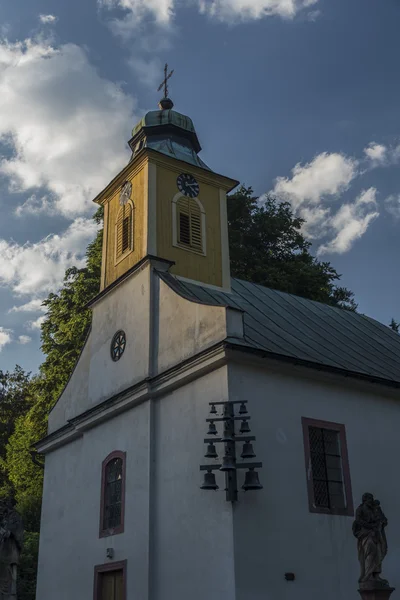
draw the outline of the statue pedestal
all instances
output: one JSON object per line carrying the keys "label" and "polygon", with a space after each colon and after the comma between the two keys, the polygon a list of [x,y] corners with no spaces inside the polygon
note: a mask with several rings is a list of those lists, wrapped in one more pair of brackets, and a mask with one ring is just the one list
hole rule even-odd
{"label": "statue pedestal", "polygon": [[387,587],[383,587],[381,588],[359,589],[358,591],[362,599],[363,600],[389,600],[390,597],[395,588]]}

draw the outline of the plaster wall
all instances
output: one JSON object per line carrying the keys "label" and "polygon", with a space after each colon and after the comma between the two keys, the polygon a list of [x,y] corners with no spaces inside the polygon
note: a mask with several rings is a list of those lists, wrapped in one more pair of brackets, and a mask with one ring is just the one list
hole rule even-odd
{"label": "plaster wall", "polygon": [[[94,565],[110,562],[106,557],[106,548],[114,548],[114,561],[127,559],[127,577],[128,599],[148,599],[149,500],[148,495],[149,469],[149,406],[147,402],[84,433],[83,437],[50,453],[46,456],[38,573],[37,600],[87,600],[93,598]],[[102,462],[107,455],[114,450],[126,451],[126,482],[125,533],[99,539],[100,498]]]}
{"label": "plaster wall", "polygon": [[[85,348],[67,385],[49,416],[49,434],[66,424],[66,420],[78,415],[111,396],[122,391],[147,377],[149,365],[150,307],[150,267],[146,266],[112,290],[93,307],[92,328]],[[119,362],[112,361],[110,355],[110,345],[113,335],[120,329],[125,330],[127,342],[125,351]]]}
{"label": "plaster wall", "polygon": [[155,405],[154,436],[156,443],[154,456],[155,460],[154,487],[152,493],[154,508],[152,523],[154,530],[151,579],[154,583],[154,600],[205,600],[235,600],[233,547],[232,508],[225,500],[224,485],[216,492],[199,490],[203,476],[198,467],[208,461],[204,456],[206,447],[203,442],[208,426],[205,420],[209,415],[209,401],[218,401],[227,397],[227,367],[221,368],[189,384],[158,400]]}
{"label": "plaster wall", "polygon": [[[301,416],[344,424],[346,429],[352,488],[355,508],[360,503],[362,494],[369,491],[377,496],[389,521],[388,532],[389,553],[383,564],[383,574],[395,588],[400,588],[400,513],[398,509],[400,494],[400,482],[396,470],[396,458],[400,452],[400,399],[394,399],[386,390],[372,384],[354,384],[352,380],[315,374],[310,370],[292,368],[282,369],[234,364],[229,367],[229,381],[230,399],[248,399],[252,433],[257,437],[254,447],[257,455],[255,460],[264,462],[259,476],[264,490],[239,494],[239,501],[234,508],[234,532],[236,587],[236,600],[308,600],[313,597],[328,600],[346,600],[357,597],[359,570],[356,541],[352,534],[353,517],[309,513]],[[284,577],[285,572],[295,572],[295,582],[287,582]],[[243,482],[244,470],[240,474],[240,487]]]}
{"label": "plaster wall", "polygon": [[161,280],[157,278],[156,284],[159,284],[158,305],[159,320],[156,326],[156,337],[158,344],[158,353],[155,353],[156,364],[156,372],[160,372],[172,366],[180,363],[186,359],[212,346],[227,337],[227,320],[225,307],[197,304],[179,296]]}

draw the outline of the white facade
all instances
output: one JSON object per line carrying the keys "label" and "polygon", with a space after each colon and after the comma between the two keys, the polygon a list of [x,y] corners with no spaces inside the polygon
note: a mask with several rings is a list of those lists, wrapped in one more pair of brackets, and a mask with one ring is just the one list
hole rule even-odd
{"label": "white facade", "polygon": [[[398,393],[384,387],[264,359],[249,358],[244,352],[224,349],[223,339],[243,335],[241,313],[230,308],[197,304],[180,297],[159,278],[149,261],[94,304],[92,329],[77,366],[49,419],[49,436],[39,445],[46,457],[37,600],[86,600],[93,597],[94,565],[127,559],[127,600],[279,600],[321,598],[325,600],[346,600],[357,595],[358,568],[356,545],[351,529],[353,518],[309,513],[301,417],[341,423],[346,427],[352,487],[355,507],[366,490],[377,495],[389,520],[388,533],[389,551],[383,573],[394,587],[400,587],[397,564],[400,557],[400,514],[397,508],[400,482],[391,465],[400,451],[400,410]],[[256,492],[241,493],[235,506],[225,500],[222,474],[217,474],[220,492],[200,491],[201,476],[199,465],[208,461],[203,459],[210,401],[247,399],[257,460],[264,463],[259,475],[264,488]],[[101,466],[105,457],[114,450],[126,451],[125,532],[109,537],[99,537]],[[117,329],[125,330],[128,342],[123,357],[115,364],[110,357],[110,342]],[[106,548],[114,548],[113,560],[106,559]],[[285,572],[295,573],[295,581],[285,581]]]}

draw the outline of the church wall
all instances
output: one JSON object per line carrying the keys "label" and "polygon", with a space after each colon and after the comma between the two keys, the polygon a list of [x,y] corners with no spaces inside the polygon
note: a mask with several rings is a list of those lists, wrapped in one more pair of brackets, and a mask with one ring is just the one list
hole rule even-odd
{"label": "church wall", "polygon": [[[200,188],[199,198],[205,210],[206,216],[206,256],[172,246],[172,201],[178,190],[176,182],[177,176],[183,171],[179,168],[170,166],[167,168],[157,165],[157,255],[175,262],[175,266],[171,268],[171,273],[194,280],[219,286],[223,286],[222,271],[221,230],[220,211],[220,195],[219,188],[199,180]],[[186,171],[190,172],[190,166]]]}
{"label": "church wall", "polygon": [[225,339],[228,334],[226,327],[226,307],[220,307],[197,304],[179,296],[160,279],[159,302],[158,353],[156,371],[161,372],[170,367],[180,363],[184,360]]}
{"label": "church wall", "polygon": [[[88,405],[96,404],[138,382],[147,376],[149,359],[150,297],[150,267],[146,266],[110,292],[93,307],[93,312],[91,340],[92,354],[90,366],[88,398]],[[120,360],[115,362],[110,359],[110,346],[113,336],[121,328],[126,334],[126,346],[125,351]],[[81,413],[87,407],[81,407]]]}
{"label": "church wall", "polygon": [[80,356],[70,379],[56,404],[49,415],[48,424],[48,433],[51,433],[66,424],[67,421],[81,412],[82,403],[87,403],[89,374],[91,351],[91,334],[88,338]]}
{"label": "church wall", "polygon": [[[127,560],[127,579],[128,599],[144,599],[148,597],[148,545],[149,511],[148,489],[149,475],[149,407],[146,403],[108,421],[98,427],[85,432],[83,437],[48,454],[46,458],[39,559],[39,571],[37,593],[37,600],[87,600],[93,597],[94,565],[111,562],[106,556],[106,548],[114,548],[114,561]],[[102,461],[113,450],[126,451],[126,481],[125,532],[118,535],[100,538],[99,531],[101,481]]]}
{"label": "church wall", "polygon": [[[237,600],[282,600],[320,598],[327,600],[346,600],[357,597],[359,570],[356,540],[352,534],[353,517],[309,513],[301,417],[345,424],[353,495],[355,508],[360,504],[362,494],[369,491],[378,498],[389,521],[388,534],[389,553],[383,564],[383,574],[395,588],[400,588],[400,514],[398,507],[400,481],[393,469],[393,457],[400,455],[400,402],[392,399],[385,390],[373,384],[354,384],[352,380],[315,374],[309,370],[290,368],[280,372],[236,364],[229,367],[230,400],[247,399],[252,433],[257,439],[254,445],[257,456],[254,460],[264,462],[259,476],[264,490],[239,494],[239,501],[234,508],[234,529]],[[295,573],[296,581],[285,581],[285,572]],[[244,470],[240,475],[240,487],[243,481]]]}
{"label": "church wall", "polygon": [[207,431],[206,419],[210,409],[208,402],[226,397],[227,372],[225,366],[157,400],[155,407],[155,485],[153,490],[154,504],[153,526],[155,530],[152,580],[155,586],[153,600],[185,600],[235,600],[232,527],[232,507],[226,501],[222,486],[218,492],[210,492],[199,489],[203,476],[198,466],[207,462],[203,440]]}

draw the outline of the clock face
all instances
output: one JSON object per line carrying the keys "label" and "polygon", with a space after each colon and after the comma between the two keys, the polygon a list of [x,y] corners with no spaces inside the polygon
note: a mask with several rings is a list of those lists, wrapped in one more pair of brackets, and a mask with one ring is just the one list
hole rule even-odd
{"label": "clock face", "polygon": [[193,198],[197,197],[199,193],[199,184],[193,176],[189,174],[180,174],[177,179],[177,185],[180,192],[186,196]]}
{"label": "clock face", "polygon": [[130,181],[126,181],[121,190],[120,197],[120,204],[121,206],[127,204],[131,196],[132,192],[132,185]]}

